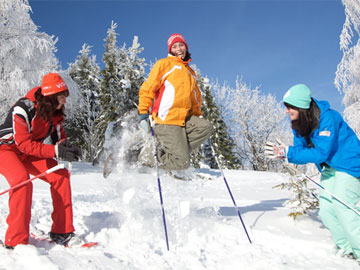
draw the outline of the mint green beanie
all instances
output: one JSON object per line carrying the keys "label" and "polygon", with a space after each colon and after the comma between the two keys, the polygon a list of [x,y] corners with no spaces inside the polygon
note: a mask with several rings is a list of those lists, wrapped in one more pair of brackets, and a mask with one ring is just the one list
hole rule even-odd
{"label": "mint green beanie", "polygon": [[299,84],[292,86],[285,94],[282,101],[298,108],[305,109],[306,109],[310,108],[311,98],[311,92],[309,88],[306,85],[302,84]]}

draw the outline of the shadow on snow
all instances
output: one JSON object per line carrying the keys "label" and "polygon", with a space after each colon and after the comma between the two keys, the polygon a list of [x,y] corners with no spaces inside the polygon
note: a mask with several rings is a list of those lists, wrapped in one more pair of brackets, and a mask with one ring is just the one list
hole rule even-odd
{"label": "shadow on snow", "polygon": [[[239,210],[241,214],[243,214],[249,212],[257,212],[272,211],[277,210],[277,208],[283,207],[283,203],[289,199],[279,199],[277,200],[265,200],[260,202],[256,204],[251,205],[242,207],[238,207]],[[235,207],[220,207],[218,211],[218,214],[222,216],[237,216],[237,213]]]}

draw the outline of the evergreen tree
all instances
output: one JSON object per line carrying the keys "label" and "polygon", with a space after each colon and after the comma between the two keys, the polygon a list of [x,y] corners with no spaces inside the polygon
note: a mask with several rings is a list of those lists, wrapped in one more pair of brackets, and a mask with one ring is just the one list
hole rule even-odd
{"label": "evergreen tree", "polygon": [[139,58],[138,54],[142,52],[143,49],[138,42],[138,38],[139,37],[135,36],[131,47],[127,49],[125,43],[119,51],[119,72],[121,79],[121,89],[119,109],[121,116],[130,111],[137,108],[138,100],[138,93],[141,86],[144,81],[145,65],[145,59]]}
{"label": "evergreen tree", "polygon": [[27,0],[9,0],[5,1],[0,1],[0,118],[4,118],[10,107],[15,101],[33,87],[40,84],[42,76],[46,73],[54,71],[58,68],[58,62],[54,54],[56,50],[55,46],[57,39],[42,32],[39,32],[37,27],[32,20],[29,13],[31,9]]}
{"label": "evergreen tree", "polygon": [[[210,138],[215,152],[218,158],[221,167],[229,169],[238,169],[241,163],[234,152],[234,143],[231,137],[229,136],[226,125],[221,116],[220,111],[216,104],[213,96],[211,92],[211,86],[208,78],[202,76],[199,70],[195,67],[194,69],[197,75],[197,82],[202,95],[202,110],[204,118],[212,123],[214,131]],[[199,159],[204,159],[206,164],[212,168],[218,168],[218,166],[212,151],[211,146],[209,141],[206,141],[198,152],[193,154],[192,159],[195,166],[199,166]]]}
{"label": "evergreen tree", "polygon": [[105,126],[110,121],[114,121],[119,118],[120,115],[117,102],[119,100],[119,96],[121,92],[122,79],[119,75],[119,59],[118,54],[119,50],[117,46],[117,36],[116,32],[117,24],[112,21],[110,29],[109,28],[107,32],[107,37],[105,40],[105,52],[103,56],[103,60],[105,67],[101,72],[102,77],[100,95],[100,102],[102,109],[101,119],[105,122]]}
{"label": "evergreen tree", "polygon": [[[308,214],[313,211],[319,208],[318,193],[318,189],[313,188],[308,186],[309,180],[305,179],[301,170],[301,169],[296,166],[292,165],[288,165],[287,171],[289,174],[288,182],[282,183],[273,187],[287,190],[291,192],[291,197],[283,204],[289,207],[292,211],[287,215],[295,219],[300,216]],[[304,165],[302,169],[305,169]],[[318,177],[320,175],[317,173]]]}
{"label": "evergreen tree", "polygon": [[96,125],[100,112],[99,98],[100,80],[100,69],[96,62],[96,58],[95,55],[89,56],[91,49],[90,45],[84,44],[76,61],[69,66],[69,73],[71,77],[77,84],[82,96],[81,103],[77,112],[66,127],[73,141],[74,141],[83,148],[85,157],[87,161],[92,161],[95,157],[99,146],[100,134],[97,129],[97,125]]}
{"label": "evergreen tree", "polygon": [[101,111],[97,123],[99,134],[101,134],[101,139],[98,150],[98,158],[102,153],[106,130],[109,124],[117,121],[130,111],[136,109],[138,101],[138,92],[140,87],[144,80],[144,74],[145,60],[137,55],[142,52],[143,49],[138,42],[138,38],[135,36],[131,47],[127,49],[125,44],[120,48],[117,47],[117,36],[116,32],[117,24],[112,22],[111,26],[107,33],[107,37],[105,40],[105,52],[103,56],[103,60],[105,67],[101,72],[102,77],[99,96]]}
{"label": "evergreen tree", "polygon": [[102,77],[100,87],[99,99],[100,103],[101,111],[97,123],[97,129],[99,133],[100,138],[99,147],[98,151],[97,156],[99,156],[105,140],[105,133],[108,123],[114,121],[119,118],[119,114],[117,109],[118,103],[117,105],[118,96],[121,91],[121,78],[119,78],[118,73],[119,69],[118,60],[117,35],[115,31],[117,27],[116,23],[112,22],[110,27],[107,32],[107,36],[104,41],[105,41],[105,52],[103,56],[103,61],[105,65],[104,69],[101,72]]}

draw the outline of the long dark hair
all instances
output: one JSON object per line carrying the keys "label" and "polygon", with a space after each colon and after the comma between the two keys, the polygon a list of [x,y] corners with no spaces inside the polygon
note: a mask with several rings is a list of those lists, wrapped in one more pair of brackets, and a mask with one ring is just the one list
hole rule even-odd
{"label": "long dark hair", "polygon": [[285,102],[284,101],[284,105],[288,108],[296,109],[299,113],[299,115],[298,119],[294,120],[291,121],[291,125],[294,130],[301,136],[305,138],[309,145],[309,146],[313,146],[310,137],[311,132],[312,132],[318,127],[319,123],[320,110],[319,108],[313,99],[312,99],[310,104],[310,108],[308,109],[304,109],[293,106]]}
{"label": "long dark hair", "polygon": [[51,95],[47,96],[43,96],[41,93],[41,88],[39,88],[35,93],[34,95],[35,99],[37,105],[36,110],[37,113],[43,120],[48,121],[54,116],[58,116],[65,115],[64,112],[64,107],[63,105],[60,109],[56,109],[59,104],[57,98],[60,95],[64,95],[69,96],[69,91],[67,90]]}

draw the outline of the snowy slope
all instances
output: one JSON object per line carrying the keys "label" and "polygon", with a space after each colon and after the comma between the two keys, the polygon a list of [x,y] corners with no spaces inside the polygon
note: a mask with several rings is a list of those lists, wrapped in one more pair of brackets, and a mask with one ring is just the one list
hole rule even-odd
{"label": "snowy slope", "polygon": [[[182,269],[356,269],[359,265],[354,261],[337,256],[329,233],[316,217],[304,217],[294,221],[286,215],[290,211],[281,205],[290,195],[285,191],[271,188],[283,181],[282,175],[273,173],[242,171],[224,171],[253,243],[249,243],[239,219],[235,211],[222,177],[218,171],[201,171],[213,176],[214,180],[195,179],[191,181],[174,180],[172,177],[162,174],[161,179],[170,246],[170,252],[166,249],[159,196],[155,171],[150,169],[140,172],[133,170],[111,175],[106,180],[102,176],[102,168],[92,166],[86,163],[75,163],[72,172],[72,184],[75,232],[89,241],[99,241],[99,246],[90,249],[80,248],[66,248],[31,239],[28,246],[18,246],[12,251],[0,247],[0,269]],[[33,208],[31,227],[48,231],[51,225],[51,200],[48,185],[40,180],[34,180]],[[7,204],[8,196],[4,195],[0,197],[0,239],[3,239],[6,228]],[[0,183],[1,190],[8,188],[6,181],[1,176]]]}

